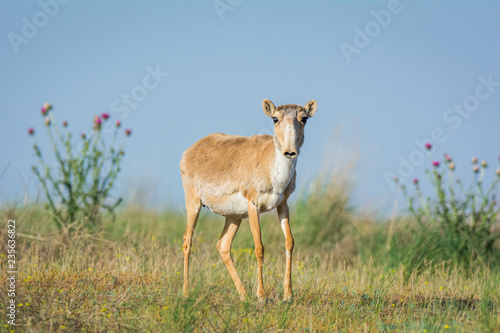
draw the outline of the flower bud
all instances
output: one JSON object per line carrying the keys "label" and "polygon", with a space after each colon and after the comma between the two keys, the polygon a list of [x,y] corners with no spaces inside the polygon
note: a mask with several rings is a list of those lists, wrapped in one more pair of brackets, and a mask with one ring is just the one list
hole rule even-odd
{"label": "flower bud", "polygon": [[50,126],[51,122],[50,118],[49,117],[45,117],[44,122],[46,126]]}
{"label": "flower bud", "polygon": [[485,168],[487,167],[487,163],[484,159],[481,163],[481,165],[484,169]]}
{"label": "flower bud", "polygon": [[33,127],[32,127],[27,130],[29,135],[33,136],[35,132]]}
{"label": "flower bud", "polygon": [[68,123],[65,119],[62,123],[62,126],[66,128],[68,125]]}
{"label": "flower bud", "polygon": [[119,120],[117,120],[115,124],[117,128],[120,128],[121,126],[121,121]]}
{"label": "flower bud", "polygon": [[479,171],[479,167],[476,165],[474,165],[473,168],[474,173],[480,172]]}
{"label": "flower bud", "polygon": [[46,102],[43,104],[43,109],[46,109],[44,110],[48,111],[52,109],[52,105],[50,103]]}
{"label": "flower bud", "polygon": [[426,142],[425,147],[427,150],[431,150],[432,148],[432,144],[431,143],[427,143]]}
{"label": "flower bud", "polygon": [[104,120],[106,120],[110,117],[109,113],[102,113],[101,116]]}
{"label": "flower bud", "polygon": [[414,184],[417,185],[418,185],[419,182],[417,178],[414,178],[413,181]]}
{"label": "flower bud", "polygon": [[97,115],[94,119],[94,129],[99,130],[100,130],[101,125],[102,121],[100,117],[98,116]]}
{"label": "flower bud", "polygon": [[125,132],[126,136],[130,136],[132,132],[132,130],[130,129],[125,129]]}
{"label": "flower bud", "polygon": [[455,165],[453,162],[448,165],[450,171],[451,169],[451,171],[455,170]]}
{"label": "flower bud", "polygon": [[432,165],[437,168],[440,166],[440,162],[438,161],[434,161],[433,160]]}
{"label": "flower bud", "polygon": [[472,163],[475,164],[479,161],[478,160],[477,157],[473,157],[472,159]]}

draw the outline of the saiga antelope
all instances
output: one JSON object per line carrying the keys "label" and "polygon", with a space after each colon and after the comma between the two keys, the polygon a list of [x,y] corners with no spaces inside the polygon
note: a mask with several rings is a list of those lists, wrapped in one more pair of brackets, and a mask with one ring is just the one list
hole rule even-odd
{"label": "saiga antelope", "polygon": [[276,208],[285,238],[286,258],[286,268],[284,280],[284,300],[292,298],[291,266],[294,243],[289,224],[289,211],[287,200],[295,188],[297,158],[304,141],[304,129],[307,119],[313,116],[317,109],[317,102],[313,99],[303,107],[298,105],[281,105],[276,108],[270,100],[264,99],[263,104],[264,113],[274,120],[274,135],[256,135],[247,137],[217,133],[206,136],[185,151],[181,160],[180,167],[184,190],[187,215],[187,226],[183,242],[184,262],[184,294],[188,294],[189,270],[189,259],[192,243],[192,238],[200,210],[204,204],[213,212],[226,217],[225,222],[217,247],[242,299],[246,297],[245,290],[235,268],[230,252],[233,239],[243,219],[248,217],[255,245],[255,253],[258,264],[258,284],[257,295],[260,302],[265,299],[262,271],[264,248],[262,244],[259,214]]}

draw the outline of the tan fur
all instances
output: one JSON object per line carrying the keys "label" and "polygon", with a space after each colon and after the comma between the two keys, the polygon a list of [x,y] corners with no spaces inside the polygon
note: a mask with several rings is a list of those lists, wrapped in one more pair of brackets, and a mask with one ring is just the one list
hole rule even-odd
{"label": "tan fur", "polygon": [[212,134],[200,140],[184,152],[180,165],[181,173],[185,193],[188,224],[184,240],[184,255],[185,259],[184,278],[184,292],[187,293],[188,283],[188,268],[192,237],[200,209],[203,204],[214,212],[226,217],[226,222],[217,246],[242,298],[246,295],[245,291],[237,274],[230,255],[231,243],[242,219],[248,217],[255,244],[255,251],[258,263],[258,273],[259,281],[257,295],[262,300],[265,296],[262,277],[262,269],[264,249],[261,241],[259,213],[278,208],[278,214],[286,240],[287,262],[285,276],[285,299],[292,297],[291,282],[291,258],[293,247],[293,240],[289,226],[287,200],[295,188],[296,168],[296,160],[304,141],[304,117],[312,117],[316,111],[317,105],[316,101],[311,101],[304,107],[296,105],[281,105],[276,108],[270,100],[263,100],[263,109],[265,114],[277,120],[273,136],[259,135],[247,137],[218,133]]}

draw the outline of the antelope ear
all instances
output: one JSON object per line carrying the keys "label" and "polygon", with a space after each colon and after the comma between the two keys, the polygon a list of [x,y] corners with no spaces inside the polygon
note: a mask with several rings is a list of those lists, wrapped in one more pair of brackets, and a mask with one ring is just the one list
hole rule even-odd
{"label": "antelope ear", "polygon": [[269,100],[268,99],[264,99],[262,105],[264,113],[269,117],[272,117],[275,111],[275,107],[273,103]]}
{"label": "antelope ear", "polygon": [[316,113],[317,109],[317,104],[316,100],[311,100],[304,106],[307,116],[307,117],[311,117]]}

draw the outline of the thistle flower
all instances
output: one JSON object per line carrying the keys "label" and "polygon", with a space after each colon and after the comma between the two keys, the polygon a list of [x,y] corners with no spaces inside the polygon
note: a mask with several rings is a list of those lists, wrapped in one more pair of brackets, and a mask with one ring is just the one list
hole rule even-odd
{"label": "thistle flower", "polygon": [[110,117],[109,113],[102,113],[101,116],[104,120],[106,120]]}
{"label": "thistle flower", "polygon": [[29,135],[33,136],[35,132],[33,127],[30,127],[27,131]]}
{"label": "thistle flower", "polygon": [[62,123],[62,126],[66,128],[68,125],[68,123],[65,119]]}
{"label": "thistle flower", "polygon": [[413,181],[414,184],[417,185],[418,185],[419,182],[417,178],[414,178]]}
{"label": "thistle flower", "polygon": [[431,143],[427,143],[426,142],[425,147],[427,150],[431,150],[432,148],[432,144]]}
{"label": "thistle flower", "polygon": [[487,167],[487,163],[484,159],[481,163],[481,165],[484,169],[485,168]]}
{"label": "thistle flower", "polygon": [[432,165],[437,168],[440,166],[440,162],[438,161],[434,161],[433,160]]}
{"label": "thistle flower", "polygon": [[126,136],[130,136],[132,132],[132,130],[130,129],[125,129],[125,132]]}
{"label": "thistle flower", "polygon": [[50,126],[51,122],[50,118],[49,117],[45,117],[44,122],[46,126]]}
{"label": "thistle flower", "polygon": [[102,121],[100,117],[98,116],[97,115],[94,119],[94,129],[95,129],[99,130],[101,126]]}
{"label": "thistle flower", "polygon": [[48,110],[43,107],[41,109],[42,116],[45,116],[47,114]]}
{"label": "thistle flower", "polygon": [[50,103],[46,102],[43,104],[43,109],[46,109],[44,110],[48,111],[52,109],[52,105]]}
{"label": "thistle flower", "polygon": [[475,164],[479,161],[478,160],[477,157],[473,157],[472,159],[472,163]]}
{"label": "thistle flower", "polygon": [[121,127],[121,121],[118,119],[115,124],[116,127],[119,128]]}
{"label": "thistle flower", "polygon": [[500,166],[496,171],[496,175],[500,177]]}
{"label": "thistle flower", "polygon": [[474,165],[473,168],[474,173],[478,173],[479,171],[479,167],[476,165]]}
{"label": "thistle flower", "polygon": [[445,155],[445,161],[448,162],[452,162],[452,157],[450,155],[446,154]]}
{"label": "thistle flower", "polygon": [[452,161],[448,166],[451,171],[455,170],[455,165]]}

